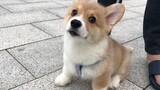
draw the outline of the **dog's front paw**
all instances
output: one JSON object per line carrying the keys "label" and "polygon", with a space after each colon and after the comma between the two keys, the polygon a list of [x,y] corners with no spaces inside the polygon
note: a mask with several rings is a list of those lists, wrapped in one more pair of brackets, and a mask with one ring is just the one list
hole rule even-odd
{"label": "dog's front paw", "polygon": [[120,82],[120,78],[119,75],[116,75],[112,77],[112,80],[109,86],[110,88],[115,89],[119,86]]}
{"label": "dog's front paw", "polygon": [[71,82],[71,78],[68,77],[62,74],[61,74],[58,76],[57,77],[55,80],[55,85],[60,86],[64,86],[70,83]]}

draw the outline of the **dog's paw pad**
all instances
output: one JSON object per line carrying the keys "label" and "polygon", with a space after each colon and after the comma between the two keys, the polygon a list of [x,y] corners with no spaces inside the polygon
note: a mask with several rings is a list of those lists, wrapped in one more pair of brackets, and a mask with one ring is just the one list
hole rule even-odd
{"label": "dog's paw pad", "polygon": [[120,79],[119,75],[116,75],[112,77],[112,82],[111,80],[110,88],[114,88],[114,89],[118,87],[120,83]]}
{"label": "dog's paw pad", "polygon": [[70,79],[65,76],[61,74],[62,75],[57,76],[57,78],[55,80],[55,85],[60,86],[64,86],[70,83],[72,81]]}

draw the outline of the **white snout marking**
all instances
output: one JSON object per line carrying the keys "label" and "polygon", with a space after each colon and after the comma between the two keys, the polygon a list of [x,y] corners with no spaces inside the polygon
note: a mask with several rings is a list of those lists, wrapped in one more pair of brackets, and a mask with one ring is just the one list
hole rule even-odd
{"label": "white snout marking", "polygon": [[82,25],[79,29],[78,27],[78,33],[80,36],[85,38],[86,36],[87,38],[88,32],[86,28],[86,25],[83,19],[83,15],[79,16],[76,16],[72,18],[68,21],[65,29],[66,29],[66,31],[70,29],[71,29],[71,21],[75,19],[80,21]]}

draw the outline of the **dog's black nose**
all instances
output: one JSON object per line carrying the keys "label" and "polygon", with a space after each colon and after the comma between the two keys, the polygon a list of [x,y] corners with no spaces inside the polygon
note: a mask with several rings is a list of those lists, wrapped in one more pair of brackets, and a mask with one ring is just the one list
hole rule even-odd
{"label": "dog's black nose", "polygon": [[81,27],[82,25],[80,21],[75,19],[71,21],[71,27],[75,29]]}

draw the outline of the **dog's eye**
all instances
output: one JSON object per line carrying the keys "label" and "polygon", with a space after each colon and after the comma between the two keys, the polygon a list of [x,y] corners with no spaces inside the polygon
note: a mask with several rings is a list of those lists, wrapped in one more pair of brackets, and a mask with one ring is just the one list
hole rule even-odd
{"label": "dog's eye", "polygon": [[89,22],[93,24],[96,22],[96,18],[94,16],[90,16],[92,17],[89,17]]}
{"label": "dog's eye", "polygon": [[73,16],[77,15],[78,11],[77,13],[77,10],[74,9],[71,14]]}

